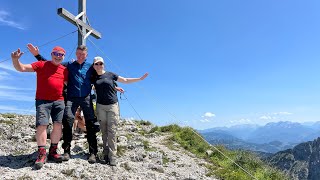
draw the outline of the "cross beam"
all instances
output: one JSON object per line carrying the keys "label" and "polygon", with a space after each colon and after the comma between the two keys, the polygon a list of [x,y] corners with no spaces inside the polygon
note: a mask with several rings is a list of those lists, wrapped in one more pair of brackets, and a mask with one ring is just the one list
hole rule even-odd
{"label": "cross beam", "polygon": [[78,0],[79,4],[78,13],[80,13],[76,16],[66,10],[67,9],[62,8],[58,8],[57,13],[59,15],[71,23],[80,28],[78,32],[78,45],[85,45],[86,43],[86,38],[90,35],[91,35],[97,39],[99,39],[102,37],[101,33],[92,28],[89,24],[86,23],[86,0]]}

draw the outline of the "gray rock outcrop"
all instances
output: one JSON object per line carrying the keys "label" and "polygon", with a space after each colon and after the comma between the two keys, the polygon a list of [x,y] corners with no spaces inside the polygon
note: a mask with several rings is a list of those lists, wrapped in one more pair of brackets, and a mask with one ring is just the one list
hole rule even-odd
{"label": "gray rock outcrop", "polygon": [[[132,121],[121,121],[118,132],[118,165],[114,167],[104,164],[102,156],[101,133],[98,133],[99,145],[99,151],[98,155],[101,160],[94,164],[89,164],[87,161],[88,146],[86,140],[83,136],[78,136],[72,142],[72,147],[71,151],[72,159],[66,162],[61,163],[47,162],[42,169],[36,171],[33,167],[37,154],[37,145],[35,139],[35,117],[30,115],[12,115],[10,118],[0,113],[0,169],[1,179],[97,179],[139,179],[143,180],[150,179],[215,179],[212,177],[206,177],[208,171],[205,166],[206,162],[185,151],[177,145],[174,150],[169,148],[163,143],[170,134],[149,134],[145,133],[152,128],[152,125],[142,125]],[[59,152],[64,153],[59,142]],[[47,152],[50,144],[49,139],[47,142]]]}
{"label": "gray rock outcrop", "polygon": [[299,144],[292,149],[284,150],[286,151],[281,151],[270,157],[268,161],[275,166],[289,175],[291,179],[296,180],[319,180],[320,178],[320,138],[318,138],[313,141],[308,142]]}

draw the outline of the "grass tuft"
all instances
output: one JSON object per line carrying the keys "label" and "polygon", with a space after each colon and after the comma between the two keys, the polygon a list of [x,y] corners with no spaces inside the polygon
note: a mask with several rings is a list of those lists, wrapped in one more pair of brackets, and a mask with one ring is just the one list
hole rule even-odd
{"label": "grass tuft", "polygon": [[126,150],[126,146],[119,146],[118,144],[117,149],[117,156],[121,157],[122,156],[125,154]]}
{"label": "grass tuft", "polygon": [[152,125],[153,124],[149,121],[141,120],[137,120],[136,122],[135,120],[136,124],[146,126]]}
{"label": "grass tuft", "polygon": [[9,113],[5,113],[0,115],[4,118],[15,118],[15,114]]}

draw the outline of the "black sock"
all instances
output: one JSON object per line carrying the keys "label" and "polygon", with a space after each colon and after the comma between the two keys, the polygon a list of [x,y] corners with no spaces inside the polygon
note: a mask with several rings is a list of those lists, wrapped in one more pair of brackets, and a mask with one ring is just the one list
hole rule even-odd
{"label": "black sock", "polygon": [[51,143],[51,147],[53,147],[58,146],[58,143]]}
{"label": "black sock", "polygon": [[45,146],[38,146],[38,149],[43,148],[45,148]]}

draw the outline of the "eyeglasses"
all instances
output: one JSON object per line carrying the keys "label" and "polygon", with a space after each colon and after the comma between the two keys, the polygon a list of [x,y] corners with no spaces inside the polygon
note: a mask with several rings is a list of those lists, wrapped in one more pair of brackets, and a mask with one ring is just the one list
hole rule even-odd
{"label": "eyeglasses", "polygon": [[94,63],[94,65],[103,65],[103,63]]}
{"label": "eyeglasses", "polygon": [[66,54],[56,52],[52,52],[52,54],[55,56],[62,57]]}

